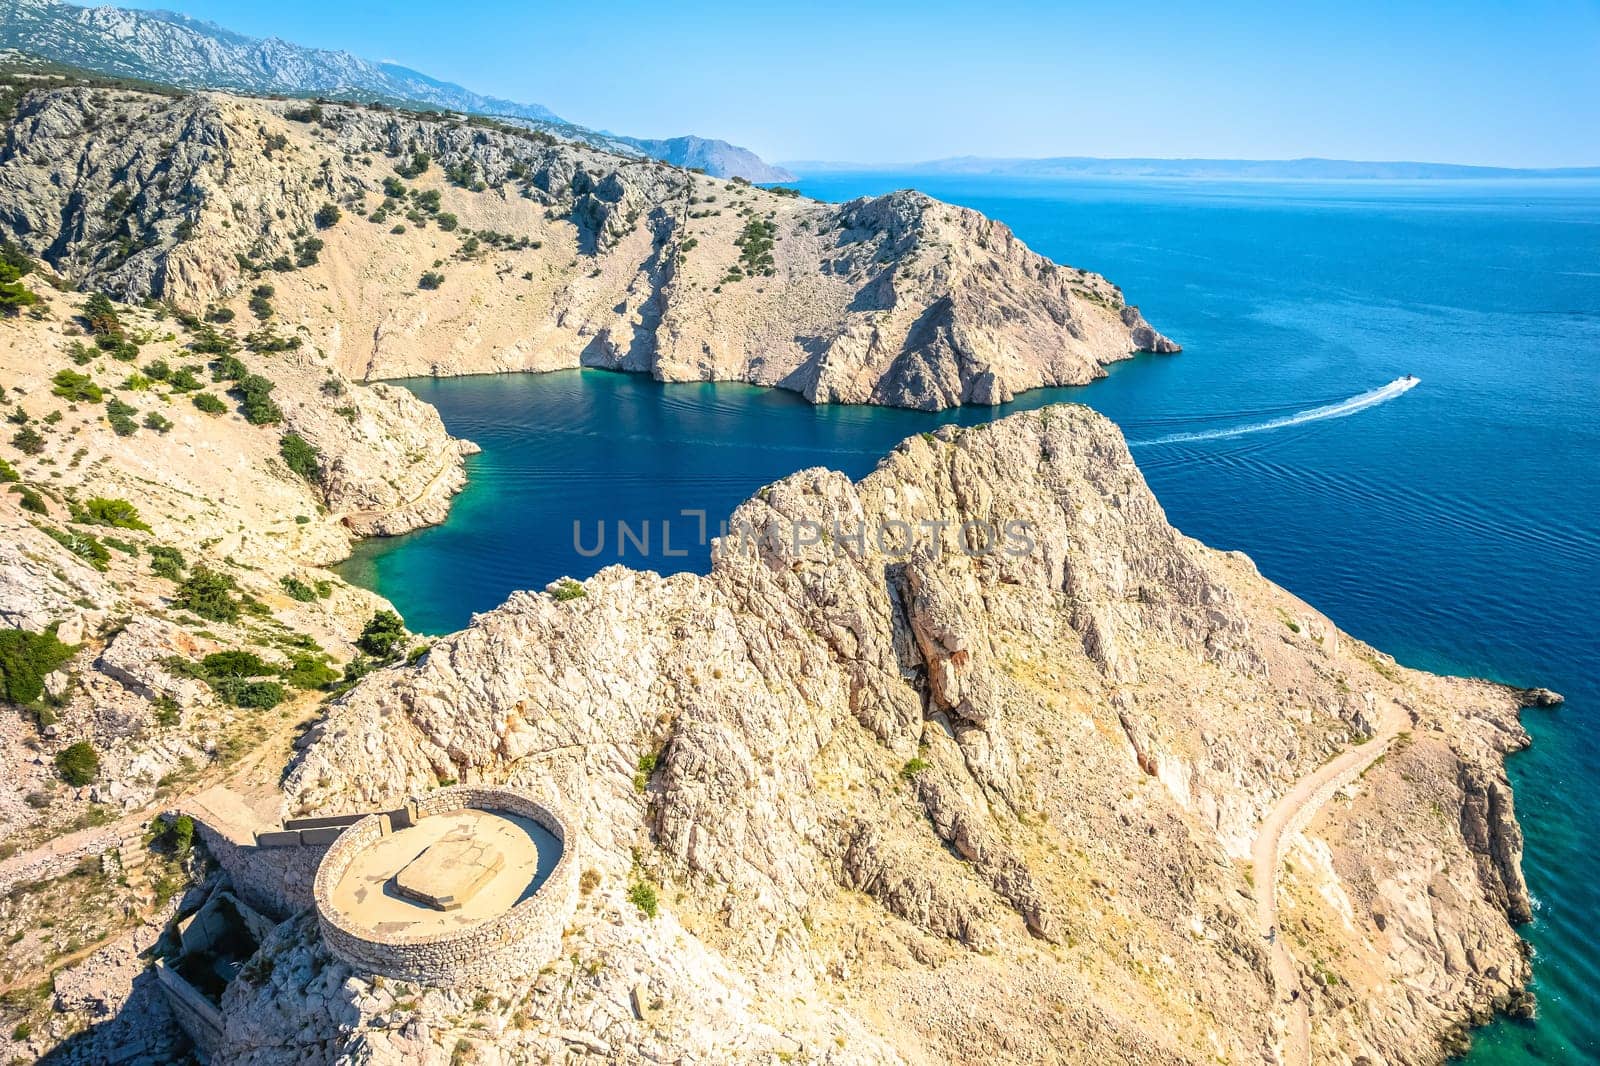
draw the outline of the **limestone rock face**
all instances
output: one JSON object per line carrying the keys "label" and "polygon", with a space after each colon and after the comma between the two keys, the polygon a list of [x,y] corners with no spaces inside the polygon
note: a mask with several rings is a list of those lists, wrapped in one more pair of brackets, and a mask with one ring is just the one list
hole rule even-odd
{"label": "limestone rock face", "polygon": [[[1261,815],[1298,780],[1370,732],[1376,701],[1393,701],[1411,717],[1406,738],[1296,837],[1281,900],[1284,933],[1301,944],[1319,1060],[1435,1062],[1442,1037],[1514,997],[1529,972],[1512,924],[1527,916],[1519,843],[1500,759],[1524,741],[1510,689],[1407,671],[1342,633],[1234,555],[1214,552],[1172,530],[1110,423],[1081,408],[1050,409],[904,442],[862,481],[809,469],[768,487],[734,513],[706,577],[603,570],[572,600],[521,592],[411,665],[371,674],[314,729],[285,784],[292,812],[334,811],[389,802],[447,779],[508,783],[572,810],[597,890],[582,901],[563,950],[584,973],[564,998],[507,986],[538,1006],[494,1043],[507,1062],[534,1059],[555,1044],[594,1040],[619,1062],[673,1058],[721,1037],[694,1009],[615,1013],[601,1005],[635,1001],[634,987],[679,988],[675,968],[691,957],[727,1003],[756,988],[749,1014],[809,1055],[848,1045],[851,1061],[1258,1061],[1278,1000],[1252,906],[1246,859]],[[394,1060],[408,1040],[449,1047],[460,1003],[426,1007],[427,1024],[363,1005],[358,1025],[331,1015],[309,1029],[296,1051],[357,1039]],[[659,885],[660,918],[616,902],[624,885]],[[668,955],[640,957],[616,943],[674,937]],[[233,1050],[247,1063],[286,1053],[242,1038]],[[724,1046],[723,1061],[759,1061],[756,1048]]]}
{"label": "limestone rock face", "polygon": [[[1105,277],[1054,263],[1030,250],[999,222],[908,190],[834,206],[516,130],[327,105],[319,122],[288,121],[284,104],[209,93],[173,98],[106,90],[60,89],[30,93],[20,102],[0,158],[0,230],[77,282],[133,298],[160,297],[197,311],[218,302],[239,313],[267,267],[281,318],[297,324],[353,378],[596,367],[648,373],[667,381],[734,380],[793,389],[816,403],[871,403],[927,409],[1001,403],[1030,388],[1085,383],[1133,352],[1176,352]],[[445,279],[431,290],[418,286],[425,270]],[[337,224],[318,214],[325,204],[344,212]]]}

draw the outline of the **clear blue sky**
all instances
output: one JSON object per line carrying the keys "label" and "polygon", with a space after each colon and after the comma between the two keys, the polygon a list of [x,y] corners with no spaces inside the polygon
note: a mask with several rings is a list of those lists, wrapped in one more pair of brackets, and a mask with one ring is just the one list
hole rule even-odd
{"label": "clear blue sky", "polygon": [[247,33],[392,60],[478,91],[546,105],[573,122],[637,135],[664,136],[693,132],[745,144],[769,159],[908,161],[950,156],[1134,155],[1281,158],[1309,155],[1531,166],[1600,164],[1600,0],[1254,3],[1247,0],[1154,4],[1009,2],[764,3],[613,0],[605,5],[496,0],[471,3],[280,0],[270,5],[229,0],[134,0],[132,6],[169,7]]}

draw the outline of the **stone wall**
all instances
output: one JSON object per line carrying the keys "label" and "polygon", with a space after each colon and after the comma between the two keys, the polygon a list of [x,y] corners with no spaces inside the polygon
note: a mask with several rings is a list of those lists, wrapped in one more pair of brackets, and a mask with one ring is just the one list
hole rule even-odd
{"label": "stone wall", "polygon": [[345,831],[327,852],[316,875],[314,893],[322,934],[330,950],[358,971],[431,985],[484,985],[533,973],[558,955],[563,931],[576,905],[578,872],[574,835],[562,815],[517,791],[458,785],[431,793],[417,803],[417,817],[423,818],[465,808],[503,811],[534,820],[561,842],[562,854],[556,866],[539,890],[500,915],[464,930],[416,936],[385,936],[362,928],[332,905],[332,892],[357,854],[383,835],[381,816],[369,816]]}
{"label": "stone wall", "polygon": [[243,836],[224,825],[220,826],[196,817],[196,829],[206,848],[228,875],[238,896],[255,910],[280,921],[314,904],[313,887],[318,866],[327,850],[326,846],[315,847],[306,845],[290,848],[257,847],[253,836]]}
{"label": "stone wall", "polygon": [[221,1046],[224,1029],[223,1019],[220,1010],[174,970],[167,966],[165,960],[158,958],[154,964],[158,982],[166,994],[167,1002],[180,1026],[191,1039],[206,1059],[212,1058]]}

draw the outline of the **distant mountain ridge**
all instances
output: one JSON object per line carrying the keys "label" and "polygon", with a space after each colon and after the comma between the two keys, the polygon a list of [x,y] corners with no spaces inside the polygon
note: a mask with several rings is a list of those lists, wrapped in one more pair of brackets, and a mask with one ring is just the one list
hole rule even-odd
{"label": "distant mountain ridge", "polygon": [[344,51],[305,47],[276,38],[254,38],[176,12],[105,7],[82,7],[53,0],[0,0],[0,48],[95,72],[191,89],[224,89],[248,93],[330,97],[423,106],[516,119],[554,134],[625,154],[639,153],[677,165],[703,167],[710,175],[765,182],[788,179],[788,172],[773,168],[746,149],[718,140],[692,137],[652,140],[602,134],[567,121],[545,106],[484,95],[397,64],[371,61]]}
{"label": "distant mountain ridge", "polygon": [[1600,178],[1600,167],[1538,168],[1515,168],[1403,161],[1363,161],[1311,158],[1287,160],[1111,158],[1073,156],[1040,158],[994,158],[967,156],[900,164],[864,164],[824,161],[797,161],[784,164],[804,175],[875,170],[917,174],[980,175],[1041,178],[1058,177],[1155,177],[1213,179],[1304,180],[1441,180],[1543,178]]}
{"label": "distant mountain ridge", "polygon": [[704,169],[708,174],[720,176],[741,176],[753,182],[768,183],[794,180],[795,175],[785,168],[768,164],[747,149],[722,141],[691,136],[652,140],[626,137],[617,138],[652,157],[683,167]]}

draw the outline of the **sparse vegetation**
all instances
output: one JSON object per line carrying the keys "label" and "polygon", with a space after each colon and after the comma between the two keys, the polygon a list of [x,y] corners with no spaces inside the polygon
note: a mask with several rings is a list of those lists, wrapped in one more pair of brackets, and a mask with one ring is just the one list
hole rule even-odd
{"label": "sparse vegetation", "polygon": [[390,610],[380,610],[375,613],[364,628],[356,643],[362,650],[380,659],[386,660],[392,657],[406,636],[406,630],[401,616]]}
{"label": "sparse vegetation", "polygon": [[93,497],[72,509],[72,520],[77,523],[107,526],[115,528],[136,530],[148,532],[151,528],[142,521],[136,508],[128,501],[117,498]]}
{"label": "sparse vegetation", "polygon": [[71,402],[99,403],[104,393],[89,375],[64,368],[56,373],[52,379],[54,395],[64,398]]}
{"label": "sparse vegetation", "polygon": [[280,455],[292,471],[314,485],[319,483],[321,475],[320,466],[321,455],[316,447],[297,434],[292,432],[284,435],[280,441]]}
{"label": "sparse vegetation", "polygon": [[173,605],[209,620],[220,622],[235,622],[239,617],[243,606],[233,592],[237,585],[230,576],[199,564],[179,586],[173,600]]}
{"label": "sparse vegetation", "polygon": [[58,753],[55,759],[56,769],[64,781],[76,787],[81,787],[94,781],[99,774],[100,764],[99,754],[89,741],[78,741]]}
{"label": "sparse vegetation", "polygon": [[150,558],[150,569],[152,573],[176,581],[181,580],[186,564],[183,555],[178,549],[163,545],[151,545],[148,550]]}
{"label": "sparse vegetation", "polygon": [[12,445],[25,455],[32,456],[40,455],[45,449],[45,442],[43,437],[30,426],[24,426],[13,434],[11,441]]}
{"label": "sparse vegetation", "polygon": [[436,290],[440,288],[444,281],[444,275],[433,271],[429,271],[422,274],[419,280],[418,287],[427,290]]}
{"label": "sparse vegetation", "polygon": [[0,630],[0,693],[7,702],[22,705],[35,703],[43,694],[43,678],[69,661],[74,649],[60,641],[53,632],[38,633],[17,629]]}
{"label": "sparse vegetation", "polygon": [[586,590],[583,584],[571,578],[562,578],[551,588],[551,595],[558,602],[565,602],[586,597]]}
{"label": "sparse vegetation", "polygon": [[656,890],[654,886],[643,880],[638,880],[631,885],[628,894],[628,899],[645,916],[652,919],[657,917],[659,904]]}

